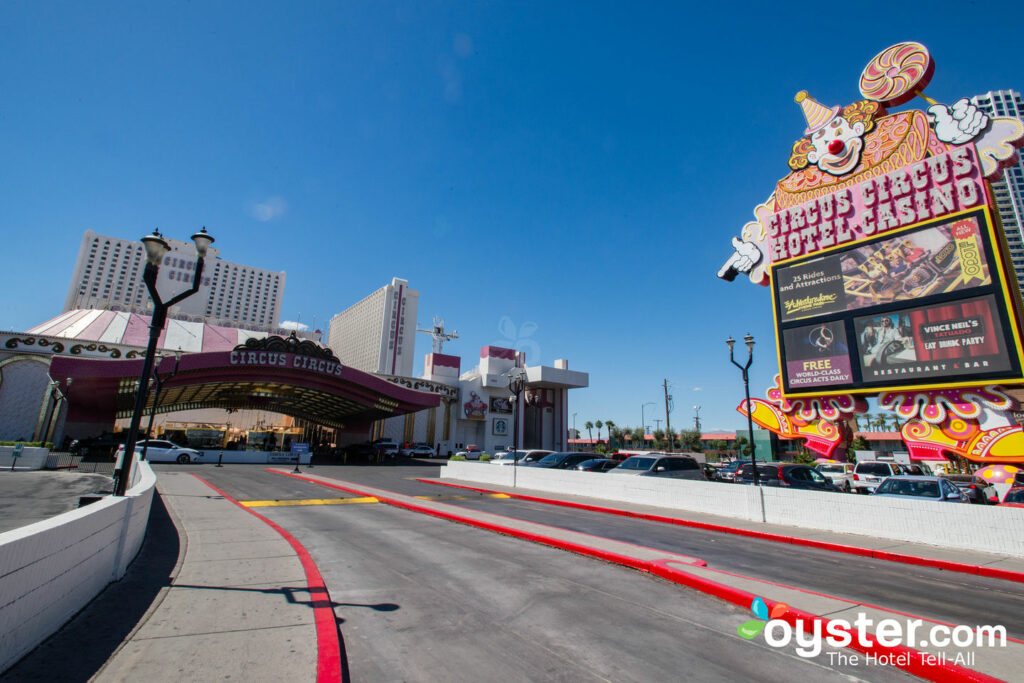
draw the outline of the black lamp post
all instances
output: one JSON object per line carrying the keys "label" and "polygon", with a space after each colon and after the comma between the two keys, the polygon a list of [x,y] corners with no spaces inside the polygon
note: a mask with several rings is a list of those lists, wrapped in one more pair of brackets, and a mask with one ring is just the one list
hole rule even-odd
{"label": "black lamp post", "polygon": [[751,452],[751,463],[753,471],[753,482],[756,487],[760,484],[756,461],[756,452],[753,435],[750,398],[748,369],[752,363],[752,353],[755,342],[753,336],[748,333],[743,339],[748,349],[748,360],[745,365],[741,365],[734,360],[733,351],[735,340],[730,337],[726,340],[730,353],[730,361],[741,370],[745,388],[746,404],[746,409],[748,421],[748,433]]}
{"label": "black lamp post", "polygon": [[159,336],[164,327],[168,309],[198,291],[201,282],[207,248],[215,241],[204,229],[192,235],[196,250],[197,260],[192,286],[165,302],[160,295],[156,287],[158,272],[163,259],[170,250],[170,246],[156,230],[152,234],[142,238],[147,254],[147,263],[142,276],[154,305],[150,328],[150,336],[140,376],[139,388],[137,392],[130,425],[124,448],[124,454],[121,465],[117,473],[117,480],[113,495],[124,496],[127,487],[142,413],[148,391],[148,381],[152,372]]}
{"label": "black lamp post", "polygon": [[518,453],[519,419],[519,398],[526,384],[526,374],[522,368],[518,367],[514,367],[510,372],[508,378],[508,386],[510,393],[514,396],[513,405],[513,451],[514,455],[513,462],[513,486],[516,487],[517,465],[520,454]]}
{"label": "black lamp post", "polygon": [[159,363],[155,364],[153,370],[153,380],[155,387],[154,400],[153,407],[150,413],[148,426],[146,432],[146,437],[140,457],[140,461],[145,461],[148,449],[148,443],[153,439],[153,424],[156,411],[159,405],[160,395],[164,382],[174,377],[178,371],[181,355],[180,348],[175,354],[175,362],[174,367],[171,373],[165,377],[161,378],[159,374]]}

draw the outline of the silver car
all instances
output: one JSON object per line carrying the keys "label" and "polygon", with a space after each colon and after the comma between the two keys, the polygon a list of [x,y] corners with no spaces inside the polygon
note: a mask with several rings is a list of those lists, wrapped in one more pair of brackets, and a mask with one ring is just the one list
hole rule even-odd
{"label": "silver car", "polygon": [[946,502],[969,503],[969,498],[955,485],[943,478],[932,476],[923,476],[902,475],[888,477],[878,485],[873,495],[879,497],[893,497]]}
{"label": "silver car", "polygon": [[608,474],[617,474],[685,479],[705,481],[703,470],[695,458],[684,455],[635,455],[626,459],[616,467],[608,470]]}

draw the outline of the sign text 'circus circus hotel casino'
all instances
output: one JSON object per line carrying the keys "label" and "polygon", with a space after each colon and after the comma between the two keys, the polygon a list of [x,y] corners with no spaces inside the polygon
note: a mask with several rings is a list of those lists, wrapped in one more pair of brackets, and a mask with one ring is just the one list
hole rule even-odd
{"label": "sign text 'circus circus hotel casino'", "polygon": [[1006,253],[987,180],[998,178],[1024,141],[1024,126],[1017,119],[988,117],[964,98],[949,107],[932,101],[927,113],[912,110],[889,114],[884,107],[902,104],[921,94],[933,70],[926,48],[916,43],[901,43],[882,52],[865,69],[859,86],[865,98],[845,107],[824,107],[802,91],[796,99],[807,121],[806,135],[795,144],[789,161],[790,171],[732,244],[735,252],[718,273],[727,281],[744,272],[757,284],[771,284],[783,392],[790,396],[963,386],[991,381],[1024,382],[1016,286],[1009,286]]}

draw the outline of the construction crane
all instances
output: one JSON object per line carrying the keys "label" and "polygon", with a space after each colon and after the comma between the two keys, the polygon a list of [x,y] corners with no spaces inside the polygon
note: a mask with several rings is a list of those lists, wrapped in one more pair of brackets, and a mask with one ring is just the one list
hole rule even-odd
{"label": "construction crane", "polygon": [[458,338],[458,333],[454,330],[449,333],[445,332],[445,321],[435,316],[433,320],[433,324],[432,329],[417,329],[416,331],[431,335],[433,340],[433,352],[438,354],[442,353],[443,343]]}

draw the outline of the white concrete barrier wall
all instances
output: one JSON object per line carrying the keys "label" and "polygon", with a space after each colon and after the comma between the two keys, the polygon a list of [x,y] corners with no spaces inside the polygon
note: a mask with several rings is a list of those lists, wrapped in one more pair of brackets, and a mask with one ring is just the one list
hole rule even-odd
{"label": "white concrete barrier wall", "polygon": [[18,458],[13,459],[14,446],[0,446],[0,469],[10,469],[13,461],[16,469],[21,470],[27,469],[32,470],[38,470],[44,467],[49,453],[49,449],[40,447],[25,447]]}
{"label": "white concrete barrier wall", "polygon": [[119,579],[142,545],[156,479],[150,467],[143,462],[132,479],[135,483],[125,497],[107,497],[97,502],[41,522],[0,534],[0,671],[6,670],[62,626],[111,582]]}
{"label": "white concrete barrier wall", "polygon": [[1024,558],[1024,509],[946,503],[718,483],[523,467],[513,474],[513,467],[473,462],[447,462],[441,470],[441,478],[490,485],[512,486],[515,475],[518,487],[535,491],[568,494],[677,510],[699,512],[760,522],[920,543],[961,550],[972,550]]}

